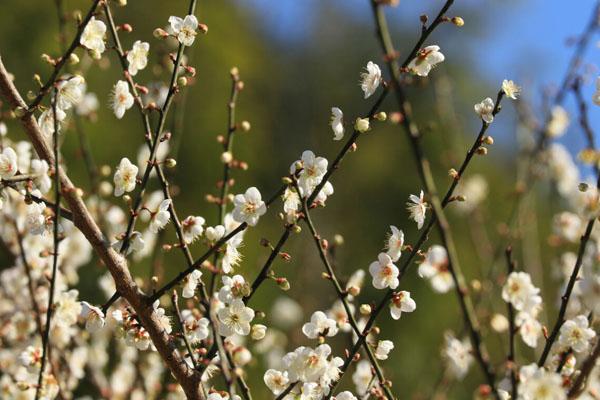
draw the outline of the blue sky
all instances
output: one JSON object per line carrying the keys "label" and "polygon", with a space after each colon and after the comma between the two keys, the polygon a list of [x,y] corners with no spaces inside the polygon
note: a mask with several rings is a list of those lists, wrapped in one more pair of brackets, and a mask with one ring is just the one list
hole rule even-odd
{"label": "blue sky", "polygon": [[[574,48],[568,45],[568,40],[582,31],[588,22],[596,0],[457,0],[449,14],[465,16],[466,24],[478,25],[466,44],[466,55],[472,60],[480,76],[494,86],[506,78],[513,79],[523,86],[528,98],[539,100],[542,89],[555,85],[562,79]],[[246,6],[255,13],[264,29],[282,42],[299,43],[308,38],[311,25],[322,4],[339,7],[340,21],[349,18],[361,20],[371,24],[371,14],[368,0],[238,0],[241,6]],[[403,24],[406,28],[414,26],[416,36],[418,29],[418,16],[424,13],[433,16],[443,4],[444,0],[401,0],[399,7],[388,9],[387,13],[390,24]],[[586,98],[590,99],[594,90],[594,79],[598,74],[594,65],[599,62],[600,49],[598,45],[600,35],[596,34],[587,52],[585,60],[589,67],[591,78],[584,88]],[[581,149],[581,135],[573,117],[571,134],[562,139],[574,150]],[[600,108],[591,104],[589,111],[593,127],[600,125]],[[450,40],[453,47],[446,52],[446,57],[460,56],[462,42]],[[573,98],[569,96],[565,104],[568,110],[574,110]]]}

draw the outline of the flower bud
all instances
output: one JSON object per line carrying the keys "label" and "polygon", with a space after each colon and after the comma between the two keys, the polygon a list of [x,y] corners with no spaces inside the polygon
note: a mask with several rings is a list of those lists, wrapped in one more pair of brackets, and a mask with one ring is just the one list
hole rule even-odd
{"label": "flower bud", "polygon": [[69,64],[71,65],[75,65],[79,63],[80,61],[79,57],[74,53],[71,53],[69,57]]}
{"label": "flower bud", "polygon": [[335,246],[340,246],[344,244],[344,240],[343,236],[339,234],[335,234],[333,240]]}
{"label": "flower bud", "polygon": [[448,171],[448,175],[454,179],[457,179],[459,177],[459,173],[453,168],[452,168]]}
{"label": "flower bud", "polygon": [[232,67],[230,70],[230,74],[232,78],[237,79],[239,75],[239,69],[236,67]]}
{"label": "flower bud", "polygon": [[374,118],[379,121],[383,122],[387,120],[387,114],[385,112],[381,111],[374,115]]}
{"label": "flower bud", "polygon": [[493,145],[494,141],[493,137],[489,136],[486,136],[484,139],[484,143],[488,145]]}
{"label": "flower bud", "polygon": [[158,39],[163,39],[169,36],[169,35],[164,29],[160,28],[156,28],[153,32],[154,37]]}
{"label": "flower bud", "polygon": [[206,34],[208,31],[208,26],[206,24],[200,23],[198,25],[198,29],[201,33]]}
{"label": "flower bud", "polygon": [[364,133],[368,131],[370,127],[369,120],[368,118],[357,118],[355,122],[354,128],[360,133]]}
{"label": "flower bud", "polygon": [[477,150],[477,154],[482,155],[487,155],[487,148],[483,147],[479,147]]}
{"label": "flower bud", "polygon": [[233,160],[233,156],[231,152],[227,151],[221,154],[220,159],[224,164],[229,164]]}
{"label": "flower bud", "polygon": [[107,181],[102,181],[99,186],[99,194],[106,197],[111,195],[113,191],[113,187],[111,183]]}
{"label": "flower bud", "polygon": [[251,128],[251,124],[247,121],[242,121],[240,125],[240,127],[243,132],[246,132],[250,131]]}
{"label": "flower bud", "polygon": [[179,77],[177,81],[178,85],[178,86],[183,87],[187,86],[188,82],[188,79],[186,77],[182,76],[180,77]]}
{"label": "flower bud", "polygon": [[460,27],[464,26],[464,22],[463,18],[456,16],[451,19],[452,22],[455,26]]}
{"label": "flower bud", "polygon": [[177,165],[177,161],[175,159],[171,158],[167,158],[164,163],[167,168],[173,168]]}
{"label": "flower bud", "polygon": [[276,281],[277,285],[284,291],[288,291],[290,289],[290,285],[287,279],[285,278],[277,278]]}
{"label": "flower bud", "polygon": [[251,331],[251,336],[253,340],[259,340],[263,339],[266,335],[267,327],[264,325],[260,324],[256,324],[252,326]]}
{"label": "flower bud", "polygon": [[367,316],[365,315],[370,315],[372,310],[370,305],[368,304],[362,304],[360,307],[360,312],[361,314]]}
{"label": "flower bud", "polygon": [[126,6],[127,4],[127,0],[118,0],[118,5],[122,7]]}
{"label": "flower bud", "polygon": [[26,112],[25,108],[21,106],[19,106],[14,109],[14,113],[17,118],[20,118],[24,116]]}
{"label": "flower bud", "polygon": [[357,297],[360,293],[361,289],[359,287],[355,286],[350,286],[347,290],[348,293],[354,297]]}

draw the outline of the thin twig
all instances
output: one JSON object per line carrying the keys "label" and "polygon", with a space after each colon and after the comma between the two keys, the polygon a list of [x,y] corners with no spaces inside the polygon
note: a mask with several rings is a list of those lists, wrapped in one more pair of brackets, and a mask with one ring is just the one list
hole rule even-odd
{"label": "thin twig", "polygon": [[[53,231],[53,243],[52,270],[49,293],[48,304],[46,315],[46,322],[44,334],[42,340],[42,356],[37,388],[36,389],[35,400],[39,399],[42,393],[44,369],[45,369],[49,343],[52,317],[54,308],[54,296],[58,265],[59,231],[60,207],[56,207],[54,212]],[[59,177],[59,146],[58,142],[59,124],[57,116],[57,91],[55,88],[52,103],[52,107],[54,126],[53,139],[54,161],[54,170],[55,200],[56,204],[60,204],[61,194],[61,183]]]}
{"label": "thin twig", "polygon": [[[366,323],[362,334],[348,354],[341,368],[340,378],[333,382],[331,386],[332,392],[339,384],[346,371],[349,367],[354,357],[358,352],[366,339],[377,318],[393,297],[394,291],[389,289],[374,309]],[[482,121],[482,126],[478,135],[468,152],[459,169],[459,173],[456,178],[449,187],[441,203],[443,209],[449,204],[459,180],[462,178],[476,151],[481,146],[485,134],[490,125]],[[421,249],[436,222],[437,217],[434,213],[418,239],[412,246],[412,250],[402,264],[398,278],[400,282],[404,277],[414,258]],[[501,96],[496,104],[495,109],[499,111]]]}
{"label": "thin twig", "polygon": [[174,290],[171,298],[175,313],[177,321],[181,331],[182,337],[190,358],[193,365],[195,369],[198,369],[198,365],[192,348],[187,338],[184,322],[182,317],[178,303],[178,296],[177,291]]}
{"label": "thin twig", "polygon": [[[324,266],[329,279],[333,284],[337,295],[343,306],[353,331],[359,337],[362,333],[355,318],[347,298],[347,293],[342,288],[335,272],[327,257],[322,245],[321,238],[312,220],[307,203],[306,198],[302,197],[302,207],[303,219],[308,227],[318,251],[321,260]],[[390,400],[394,399],[393,393],[388,385],[388,381],[385,377],[382,369],[374,355],[368,343],[364,342],[363,348],[368,357],[371,364],[376,373],[380,387],[384,390],[386,397]],[[293,182],[298,195],[301,191],[297,179],[294,178]]]}
{"label": "thin twig", "polygon": [[46,82],[42,87],[36,97],[27,108],[29,114],[33,112],[41,102],[46,95],[51,89],[55,82],[62,68],[69,59],[71,54],[80,46],[80,39],[84,29],[93,16],[97,7],[101,0],[94,0],[94,1],[88,12],[82,22],[79,24],[77,32],[67,51],[58,59],[50,76]]}
{"label": "thin twig", "polygon": [[[517,374],[518,368],[515,362],[515,336],[516,332],[515,321],[515,311],[511,303],[507,302],[509,329],[509,349],[507,358],[508,366],[510,373],[512,399],[517,399],[518,395]],[[516,269],[516,264],[512,257],[512,247],[508,246],[505,252],[507,264],[508,274],[511,274]]]}
{"label": "thin twig", "polygon": [[[381,47],[386,55],[386,61],[393,83],[399,110],[403,117],[402,125],[409,140],[421,180],[429,197],[442,241],[448,253],[448,268],[453,280],[462,314],[468,329],[476,358],[483,372],[495,398],[499,399],[495,383],[494,373],[488,359],[487,353],[482,340],[479,325],[461,270],[452,234],[441,203],[437,195],[434,181],[429,162],[425,156],[420,139],[421,135],[417,126],[411,119],[411,108],[405,96],[400,78],[400,69],[394,57],[395,53],[382,7],[377,1],[373,0],[371,2]],[[402,69],[406,68],[423,43],[438,25],[445,20],[445,13],[453,3],[453,0],[447,0],[430,27],[423,30],[420,38],[413,50],[408,56],[403,64]],[[498,111],[503,92],[499,91],[493,113],[495,115]]]}

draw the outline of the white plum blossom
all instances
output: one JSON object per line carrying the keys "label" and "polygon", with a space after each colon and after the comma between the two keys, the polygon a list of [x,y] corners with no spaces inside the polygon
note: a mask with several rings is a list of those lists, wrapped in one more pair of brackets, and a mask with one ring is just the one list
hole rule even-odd
{"label": "white plum blossom", "polygon": [[454,336],[453,334],[449,332],[445,334],[445,343],[442,352],[442,356],[446,361],[448,365],[449,371],[456,379],[462,380],[468,372],[469,367],[473,360],[473,357],[471,353],[472,347],[468,339],[461,341]]}
{"label": "white plum blossom", "polygon": [[80,314],[82,310],[82,305],[77,299],[79,292],[75,289],[63,292],[58,295],[54,306],[55,308],[53,320],[62,325],[67,326],[73,325],[77,322],[77,318]]}
{"label": "white plum blossom", "polygon": [[478,207],[487,197],[489,189],[487,180],[480,174],[475,174],[465,179],[462,177],[457,189],[466,200],[457,202],[454,206],[454,209],[460,213],[464,213],[466,214],[470,213]]}
{"label": "white plum blossom", "polygon": [[504,93],[507,97],[511,99],[516,100],[521,91],[521,88],[511,80],[508,80],[504,79],[502,83],[502,89]]}
{"label": "white plum blossom", "polygon": [[519,373],[519,382],[518,391],[520,400],[566,400],[567,398],[565,391],[562,386],[563,380],[561,376],[557,373],[548,371],[542,367],[538,367],[535,363],[522,367]]}
{"label": "white plum blossom", "polygon": [[396,289],[399,284],[398,276],[399,272],[398,268],[394,265],[389,255],[385,253],[380,253],[377,260],[370,264],[369,271],[372,276],[372,283],[375,288],[380,289],[388,288],[392,289]]}
{"label": "white plum blossom", "polygon": [[297,348],[294,352],[290,352],[283,357],[283,363],[286,368],[290,381],[301,381],[306,383],[315,382],[320,382],[332,366],[328,358],[331,353],[331,347],[326,344],[322,344],[314,349],[302,346]]}
{"label": "white plum blossom", "polygon": [[502,298],[507,302],[511,303],[516,310],[529,312],[541,304],[541,299],[539,295],[539,289],[532,284],[530,274],[523,272],[512,272],[508,277],[506,282],[502,290]]}
{"label": "white plum blossom", "polygon": [[302,328],[302,333],[310,339],[316,339],[320,337],[331,337],[337,335],[338,329],[336,321],[327,317],[325,313],[321,311],[315,311],[311,317],[310,322],[304,324]]}
{"label": "white plum blossom", "polygon": [[401,291],[393,295],[392,301],[390,305],[390,310],[392,318],[396,320],[400,319],[402,312],[413,312],[416,308],[416,302],[411,297],[410,292],[406,291]]}
{"label": "white plum blossom", "polygon": [[295,174],[298,166],[301,166],[302,170],[299,175],[298,179],[298,183],[302,191],[301,196],[310,196],[315,188],[322,180],[326,172],[327,172],[328,162],[324,157],[317,157],[311,150],[307,150],[302,153],[301,159],[293,163],[290,168],[290,174]]}
{"label": "white plum blossom", "polygon": [[84,116],[91,116],[98,110],[99,106],[99,101],[97,95],[94,93],[88,92],[84,94],[82,99],[75,108],[75,112],[79,115]]}
{"label": "white plum blossom", "polygon": [[79,75],[75,75],[68,78],[60,80],[56,85],[57,91],[57,107],[65,111],[78,104],[82,101],[86,86],[84,78]]}
{"label": "white plum blossom", "polygon": [[414,220],[417,224],[418,229],[421,229],[424,223],[426,215],[427,207],[427,203],[424,199],[424,193],[421,189],[419,196],[413,195],[411,194],[409,197],[409,202],[405,203],[410,214],[410,218]]}
{"label": "white plum blossom", "polygon": [[43,194],[47,193],[51,189],[52,181],[48,173],[49,171],[49,166],[46,160],[35,159],[31,160],[30,169],[31,174],[36,176],[33,181],[36,188]]}
{"label": "white plum blossom", "polygon": [[104,327],[106,322],[104,312],[99,308],[90,304],[90,303],[83,301],[81,303],[81,315],[85,321],[85,325],[86,329],[90,332],[94,332]]}
{"label": "white plum blossom", "polygon": [[332,114],[330,124],[334,134],[334,141],[338,141],[342,139],[344,135],[343,114],[342,110],[337,107],[332,107],[331,110]]}
{"label": "white plum blossom", "polygon": [[375,93],[382,81],[382,76],[380,67],[376,64],[369,60],[366,67],[366,72],[361,72],[361,88],[364,93],[364,98],[366,99]]}
{"label": "white plum blossom", "polygon": [[187,337],[192,343],[196,343],[201,341],[209,337],[210,332],[209,327],[210,321],[206,318],[196,318],[192,312],[185,308],[182,312],[182,319],[183,319]]}
{"label": "white plum blossom", "polygon": [[254,187],[249,187],[244,194],[239,194],[234,197],[234,205],[235,207],[232,215],[235,221],[241,223],[246,223],[250,226],[256,226],[260,217],[265,214],[267,209],[264,201],[262,201],[261,194],[258,189]]}
{"label": "white plum blossom", "polygon": [[[133,252],[142,252],[146,245],[143,234],[138,231],[133,231],[130,236],[129,243],[126,253],[127,256]],[[120,239],[112,243],[112,247],[117,251],[121,251],[123,244],[123,239]]]}
{"label": "white plum blossom", "polygon": [[569,113],[562,107],[557,105],[552,108],[549,122],[546,129],[546,133],[549,137],[556,138],[562,136],[566,131],[570,123]]}
{"label": "white plum blossom", "polygon": [[172,332],[172,328],[170,320],[166,313],[165,309],[160,307],[160,300],[156,300],[153,304],[153,309],[156,316],[161,326],[165,331],[168,335]]}
{"label": "white plum blossom", "polygon": [[197,34],[198,24],[197,18],[193,15],[187,15],[184,19],[174,16],[169,17],[169,21],[171,32],[183,46],[191,46],[193,43]]}
{"label": "white plum blossom", "polygon": [[365,360],[362,360],[357,363],[355,372],[352,376],[352,380],[356,388],[356,391],[359,396],[364,396],[368,391],[373,380],[378,378],[374,378],[369,361]]}
{"label": "white plum blossom", "polygon": [[122,158],[118,167],[114,175],[114,182],[115,186],[114,191],[114,195],[118,197],[123,195],[126,192],[130,192],[134,190],[136,185],[136,181],[138,172],[138,167],[131,163],[128,158]]}
{"label": "white plum blossom", "polygon": [[191,244],[199,237],[203,234],[204,230],[203,226],[205,223],[205,219],[199,216],[189,216],[182,221],[182,225],[183,239],[186,244]]}
{"label": "white plum blossom", "polygon": [[0,155],[0,178],[4,179],[13,177],[17,172],[18,168],[17,163],[17,155],[15,151],[10,147],[5,147]]}
{"label": "white plum blossom", "polygon": [[[39,118],[37,122],[43,134],[47,137],[51,137],[54,133],[54,109],[50,108],[43,111]],[[59,134],[60,132],[60,124],[66,117],[66,113],[61,109],[57,107],[56,110],[56,118],[59,123]]]}
{"label": "white plum blossom", "polygon": [[522,339],[525,344],[532,348],[536,348],[538,343],[538,339],[542,336],[543,328],[540,322],[532,315],[526,312],[519,312],[516,317],[515,320],[516,325],[519,327],[519,333]]}
{"label": "white plum blossom", "polygon": [[149,230],[154,233],[157,233],[166,226],[169,221],[170,217],[169,208],[171,204],[171,199],[164,199],[160,204],[158,209],[153,215],[151,221],[149,225]]}
{"label": "white plum blossom", "polygon": [[134,103],[134,99],[133,95],[129,92],[129,87],[126,81],[120,80],[114,85],[111,95],[111,103],[113,111],[116,117],[120,120],[124,115],[126,110],[130,109]]}
{"label": "white plum blossom", "polygon": [[80,44],[97,54],[98,56],[105,51],[105,47],[104,38],[106,31],[106,25],[101,21],[96,19],[92,16],[85,27],[82,33],[80,40]]}
{"label": "white plum blossom", "polygon": [[212,243],[213,243],[221,239],[225,234],[225,227],[222,225],[218,225],[214,227],[207,227],[205,231],[205,235],[208,240]]}
{"label": "white plum blossom", "polygon": [[356,396],[354,396],[351,392],[347,391],[343,391],[332,398],[335,400],[358,400]]}
{"label": "white plum blossom", "polygon": [[29,233],[33,235],[42,235],[49,230],[52,225],[52,221],[46,218],[45,213],[46,205],[43,203],[39,203],[33,202],[27,206],[26,211],[25,222],[25,226]]}
{"label": "white plum blossom", "polygon": [[491,98],[487,97],[481,103],[475,104],[474,109],[475,111],[481,118],[485,123],[489,124],[493,122],[494,118],[493,112],[495,107],[494,102]]}
{"label": "white plum blossom", "polygon": [[570,242],[577,242],[583,233],[585,227],[583,221],[577,214],[565,211],[554,216],[553,221],[553,231],[557,236]]}
{"label": "white plum blossom", "polygon": [[393,262],[397,262],[400,258],[404,243],[404,233],[396,227],[392,225],[390,226],[391,234],[388,239],[386,247],[387,249],[387,254],[389,255]]}
{"label": "white plum blossom", "polygon": [[434,245],[429,248],[426,254],[425,260],[419,265],[418,272],[419,276],[429,280],[434,291],[438,293],[446,293],[454,287],[454,282],[451,274],[448,268],[448,255],[446,249],[442,246],[438,245]]}
{"label": "white plum blossom", "polygon": [[560,328],[560,335],[557,342],[564,348],[569,348],[578,353],[582,353],[588,351],[590,346],[591,341],[596,335],[595,331],[589,327],[589,322],[587,317],[583,315],[580,315],[572,319],[566,321]]}
{"label": "white plum blossom", "polygon": [[251,330],[250,323],[254,318],[255,314],[254,310],[245,306],[244,302],[240,299],[235,299],[229,306],[219,309],[217,315],[220,323],[219,326],[219,333],[223,336],[230,336],[234,334],[245,336],[249,334]]}
{"label": "white plum blossom", "polygon": [[263,379],[266,385],[272,393],[276,396],[280,395],[284,390],[286,390],[290,382],[289,380],[287,371],[279,371],[274,369],[270,369],[265,372]]}
{"label": "white plum blossom", "polygon": [[187,298],[191,298],[194,296],[197,285],[201,282],[202,271],[196,269],[191,272],[186,278],[182,291],[182,297]]}
{"label": "white plum blossom", "polygon": [[243,298],[247,294],[248,286],[246,283],[245,279],[242,275],[238,275],[230,276],[224,275],[222,278],[223,285],[220,289],[218,293],[218,299],[222,302],[226,304],[231,304],[234,300]]}
{"label": "white plum blossom", "polygon": [[390,352],[394,349],[394,345],[392,341],[388,340],[379,340],[374,354],[375,356],[378,360],[385,360],[387,359]]}
{"label": "white plum blossom", "polygon": [[148,61],[149,43],[138,40],[133,44],[132,49],[127,53],[128,71],[131,75],[135,76],[139,70],[145,69]]}
{"label": "white plum blossom", "polygon": [[416,56],[408,65],[408,69],[413,73],[419,76],[425,77],[430,73],[431,69],[437,65],[445,60],[445,56],[440,52],[440,47],[436,45],[431,45],[433,46],[428,46],[420,50],[419,51]]}

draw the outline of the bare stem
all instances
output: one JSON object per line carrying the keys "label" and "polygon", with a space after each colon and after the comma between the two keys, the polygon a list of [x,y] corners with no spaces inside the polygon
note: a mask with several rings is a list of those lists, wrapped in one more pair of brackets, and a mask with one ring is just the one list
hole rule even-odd
{"label": "bare stem", "polygon": [[[46,315],[46,322],[44,334],[42,338],[42,353],[41,364],[36,391],[35,400],[39,399],[42,393],[44,371],[46,364],[50,337],[51,323],[54,307],[54,299],[56,279],[58,267],[59,230],[60,207],[56,207],[54,211],[53,232],[53,239],[52,270],[49,292],[48,305]],[[57,91],[55,88],[52,103],[52,107],[54,126],[53,140],[54,160],[54,172],[55,200],[56,204],[60,204],[61,192],[61,183],[59,177],[59,146],[58,142],[59,124],[57,116]]]}

